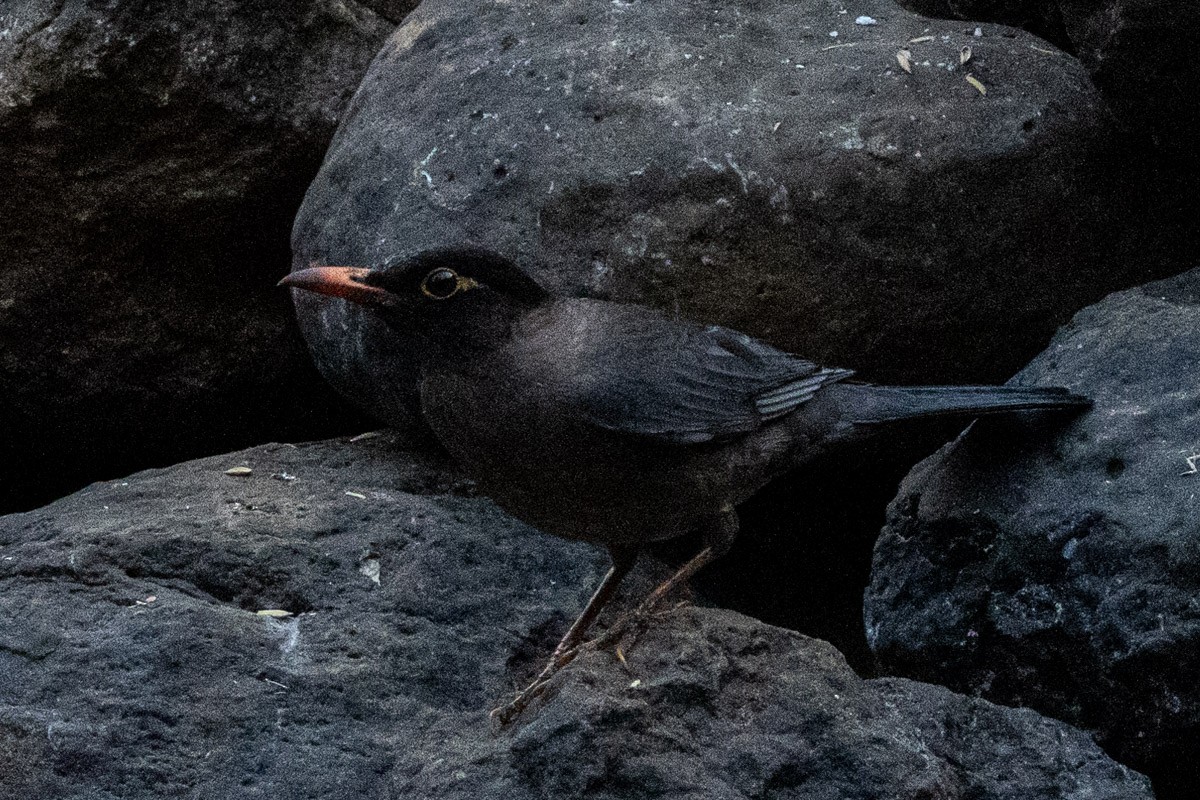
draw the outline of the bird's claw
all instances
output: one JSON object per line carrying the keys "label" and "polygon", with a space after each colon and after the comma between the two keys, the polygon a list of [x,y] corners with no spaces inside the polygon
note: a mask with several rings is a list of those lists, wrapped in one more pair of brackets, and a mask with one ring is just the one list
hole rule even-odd
{"label": "bird's claw", "polygon": [[[526,709],[532,700],[544,692],[553,677],[585,651],[602,649],[611,645],[618,645],[630,629],[634,629],[635,639],[623,652],[628,652],[636,642],[637,634],[644,630],[646,619],[664,616],[675,608],[654,613],[654,604],[645,604],[630,611],[621,617],[601,635],[591,640],[554,654],[535,680],[510,702],[491,711],[489,717],[498,721],[502,727],[509,724]],[[617,651],[619,659],[624,662],[623,654],[618,646]]]}

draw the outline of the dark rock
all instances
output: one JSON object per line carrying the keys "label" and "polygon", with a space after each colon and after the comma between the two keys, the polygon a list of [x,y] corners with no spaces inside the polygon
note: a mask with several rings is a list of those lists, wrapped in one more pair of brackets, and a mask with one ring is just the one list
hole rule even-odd
{"label": "dark rock", "polygon": [[901,6],[926,16],[986,22],[998,22],[1029,31],[1067,50],[1072,47],[1070,39],[1063,30],[1062,15],[1058,0],[966,0],[897,0]]}
{"label": "dark rock", "polygon": [[[297,219],[293,240],[296,267],[316,262],[380,265],[435,245],[471,240],[515,257],[554,291],[641,300],[753,333],[779,346],[886,381],[1002,381],[1034,355],[1071,313],[1113,289],[1145,280],[1153,258],[1132,259],[1130,246],[1165,249],[1156,215],[1127,213],[1143,201],[1111,152],[1113,123],[1080,65],[1026,33],[1007,29],[978,40],[963,25],[920,18],[884,0],[861,2],[854,11],[879,20],[869,27],[825,2],[700,3],[523,2],[430,0],[413,12],[372,65]],[[398,423],[412,418],[412,393],[379,383],[380,365],[411,373],[413,348],[339,301],[309,296],[297,299],[302,327],[323,373],[347,394]],[[989,91],[982,97],[957,66],[962,45],[974,48],[969,70]],[[897,49],[922,33],[933,39],[912,44],[913,74],[897,65]]]}
{"label": "dark rock", "polygon": [[[96,485],[35,512],[0,518],[0,619],[19,622],[0,627],[0,797],[420,798],[541,797],[651,798],[1030,798],[1068,796],[1129,800],[1151,797],[1144,778],[1110,761],[1083,733],[1025,710],[1011,710],[904,680],[861,681],[829,645],[725,611],[680,608],[656,618],[622,665],[609,652],[586,655],[558,676],[550,692],[504,732],[490,725],[486,711],[526,676],[587,595],[606,562],[598,551],[538,534],[505,516],[436,460],[399,450],[389,437],[349,444],[273,445]],[[248,477],[230,477],[223,470],[243,463],[254,470]],[[282,619],[254,613],[272,608],[294,612]]]}
{"label": "dark rock", "polygon": [[362,5],[372,10],[391,23],[398,24],[419,4],[419,0],[360,0]]}
{"label": "dark rock", "polygon": [[[866,642],[863,626],[863,589],[869,582],[874,544],[885,521],[885,509],[910,467],[962,430],[962,421],[945,424],[912,423],[882,431],[874,440],[852,448],[842,448],[781,477],[737,509],[743,528],[730,553],[700,573],[694,581],[698,591],[711,601],[762,620],[832,642],[859,674],[870,675],[875,671],[875,660]],[[703,545],[696,537],[657,549],[680,563]]]}
{"label": "dark rock", "polygon": [[1172,156],[1188,164],[1192,191],[1199,177],[1200,160],[1195,149],[1195,132],[1200,123],[1200,109],[1193,88],[1200,79],[1200,66],[1194,56],[1196,33],[1200,28],[1200,8],[1194,3],[1180,3],[1167,0],[1059,0],[1064,28],[1099,89],[1107,96],[1122,123],[1145,135]]}
{"label": "dark rock", "polygon": [[1200,124],[1200,105],[1196,102],[1193,89],[1200,77],[1200,67],[1193,54],[1196,31],[1200,29],[1200,8],[1194,3],[1182,3],[1169,0],[958,0],[901,0],[903,6],[928,15],[994,21],[1029,29],[1075,52],[1111,104],[1120,123],[1157,144],[1167,155],[1188,165],[1193,189],[1200,165],[1196,152],[1194,132]]}
{"label": "dark rock", "polygon": [[290,308],[272,284],[287,270],[290,222],[346,102],[391,25],[356,3],[315,0],[282,4],[260,0],[129,1],[116,3],[47,1],[4,4],[0,16],[0,205],[0,341],[0,509],[29,508],[91,480],[265,439],[339,428],[331,397],[311,368],[289,320]]}
{"label": "dark rock", "polygon": [[916,468],[901,487],[878,545],[865,605],[868,639],[885,669],[1012,704],[1025,705],[1093,730],[1110,753],[1152,776],[1161,798],[1194,797],[1200,714],[1200,522],[1197,518],[1200,413],[1194,382],[1200,351],[1200,269],[1113,296],[1082,312],[1016,380],[1069,386],[1095,399],[1096,407],[1060,434],[1033,420],[986,420]]}

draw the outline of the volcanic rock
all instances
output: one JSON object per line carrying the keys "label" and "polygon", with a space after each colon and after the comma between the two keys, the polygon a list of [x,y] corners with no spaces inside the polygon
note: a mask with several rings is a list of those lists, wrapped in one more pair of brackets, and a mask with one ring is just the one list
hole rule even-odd
{"label": "volcanic rock", "polygon": [[920,464],[903,482],[877,546],[865,610],[868,640],[884,669],[1012,705],[1028,706],[1093,731],[1111,754],[1152,776],[1160,798],[1186,798],[1194,795],[1200,718],[1200,505],[1200,395],[1196,390],[1196,365],[1200,363],[1200,269],[1112,296],[1080,313],[1015,380],[1068,386],[1095,399],[1095,407],[1061,432],[1045,419],[982,420],[958,440]]}
{"label": "volcanic rock", "polygon": [[1174,163],[1184,165],[1192,192],[1200,175],[1194,133],[1200,123],[1200,104],[1196,103],[1193,88],[1200,79],[1200,67],[1193,53],[1196,32],[1200,29],[1200,8],[1196,4],[1159,0],[930,0],[900,0],[905,7],[933,16],[992,21],[1026,28],[1076,53],[1112,106],[1121,125],[1158,146]]}
{"label": "volcanic rock", "polygon": [[861,681],[829,645],[725,611],[677,607],[653,618],[641,639],[624,643],[625,664],[608,651],[587,654],[562,672],[546,694],[508,729],[489,721],[488,710],[524,681],[586,598],[607,560],[599,550],[542,535],[505,516],[445,466],[381,436],[356,442],[271,445],[98,484],[37,511],[0,518],[0,725],[0,797],[386,798],[748,798],[755,797],[1020,799],[1057,796],[1149,800],[1147,780],[1108,759],[1083,733],[1030,711],[1007,709],[902,679]]}
{"label": "volcanic rock", "polygon": [[278,437],[337,429],[333,398],[312,370],[290,320],[290,308],[273,284],[288,270],[287,234],[306,185],[314,174],[342,109],[392,25],[355,2],[236,0],[86,2],[41,0],[2,4],[0,23],[0,254],[0,510],[31,508],[98,478]]}

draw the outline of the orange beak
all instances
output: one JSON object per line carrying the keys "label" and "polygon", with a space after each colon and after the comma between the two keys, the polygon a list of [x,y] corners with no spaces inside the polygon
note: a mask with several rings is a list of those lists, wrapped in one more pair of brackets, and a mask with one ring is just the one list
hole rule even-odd
{"label": "orange beak", "polygon": [[295,288],[344,299],[361,305],[372,306],[384,306],[393,305],[396,299],[394,295],[384,289],[369,284],[365,282],[371,270],[365,268],[338,266],[316,266],[293,272],[281,280],[278,285]]}

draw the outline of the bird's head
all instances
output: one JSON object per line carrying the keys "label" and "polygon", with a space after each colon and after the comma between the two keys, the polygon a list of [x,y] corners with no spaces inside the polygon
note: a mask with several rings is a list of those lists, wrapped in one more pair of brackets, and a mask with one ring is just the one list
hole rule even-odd
{"label": "bird's head", "polygon": [[513,262],[493,252],[476,247],[462,246],[430,250],[387,267],[375,269],[339,266],[315,266],[293,272],[280,281],[280,285],[336,297],[361,305],[381,317],[389,326],[438,346],[454,348],[490,345],[505,335],[517,317],[543,302],[549,294]]}

